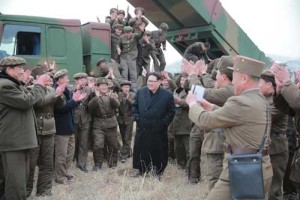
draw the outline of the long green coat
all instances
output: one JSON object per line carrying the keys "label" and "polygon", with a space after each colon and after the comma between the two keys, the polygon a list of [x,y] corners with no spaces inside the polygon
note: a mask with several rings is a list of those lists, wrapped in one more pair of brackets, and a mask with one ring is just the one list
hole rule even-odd
{"label": "long green coat", "polygon": [[37,147],[36,125],[36,121],[34,111],[32,106],[44,96],[46,92],[42,86],[38,85],[34,85],[33,89],[29,92],[21,83],[3,73],[0,73],[0,151],[13,151],[27,149]]}

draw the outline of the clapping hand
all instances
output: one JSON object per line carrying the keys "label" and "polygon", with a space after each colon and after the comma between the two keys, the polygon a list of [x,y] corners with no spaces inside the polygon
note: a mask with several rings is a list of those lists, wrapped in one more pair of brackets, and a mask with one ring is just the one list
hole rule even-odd
{"label": "clapping hand", "polygon": [[23,74],[22,80],[26,85],[30,82],[31,78],[31,70],[27,69]]}
{"label": "clapping hand", "polygon": [[290,75],[287,68],[283,67],[276,63],[275,63],[271,66],[271,70],[275,78],[276,83],[279,87],[283,86],[283,84],[289,80],[290,80]]}
{"label": "clapping hand", "polygon": [[49,75],[48,74],[44,74],[40,76],[35,80],[35,84],[38,84],[43,86],[44,88],[46,86],[49,81]]}
{"label": "clapping hand", "polygon": [[196,74],[198,74],[197,69],[195,65],[192,61],[188,61],[185,59],[182,60],[182,66],[181,64],[182,70],[182,71],[186,73],[190,76],[194,74],[198,75]]}
{"label": "clapping hand", "polygon": [[205,60],[198,60],[195,65],[196,65],[197,70],[197,74],[201,74],[199,75],[204,74],[205,74],[207,70],[207,66],[204,61]]}
{"label": "clapping hand", "polygon": [[77,102],[82,100],[83,99],[87,96],[87,93],[81,93],[78,89],[77,91],[73,93],[73,95],[72,99]]}
{"label": "clapping hand", "polygon": [[56,89],[56,94],[60,96],[64,93],[66,86],[66,84],[61,84],[63,85],[59,85]]}

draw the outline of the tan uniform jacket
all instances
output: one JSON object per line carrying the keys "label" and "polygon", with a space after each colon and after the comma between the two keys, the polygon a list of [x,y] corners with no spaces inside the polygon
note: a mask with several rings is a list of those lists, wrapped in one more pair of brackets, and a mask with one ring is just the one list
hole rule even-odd
{"label": "tan uniform jacket", "polygon": [[[205,111],[200,105],[194,105],[190,108],[189,115],[190,119],[199,126],[207,130],[223,127],[226,139],[226,143],[232,146],[236,146],[244,148],[248,148],[259,149],[265,130],[267,120],[266,115],[266,111],[267,107],[265,99],[259,92],[259,89],[257,88],[245,91],[241,95],[230,97],[224,105],[224,106],[209,112]],[[263,171],[264,179],[272,177],[272,169],[269,156],[265,156],[263,160]],[[223,170],[220,179],[229,180],[228,173],[228,166],[227,159],[224,159]]]}
{"label": "tan uniform jacket", "polygon": [[[224,132],[223,128],[217,128],[219,129],[214,129],[210,132],[206,132],[204,136],[204,140],[202,144],[202,151],[204,151],[208,153],[223,153],[224,151],[224,143],[225,139]],[[205,89],[204,95],[204,99],[205,99],[211,103],[215,104],[219,106],[223,106],[228,98],[234,95],[234,89],[232,84],[229,84],[218,89],[210,88]]]}

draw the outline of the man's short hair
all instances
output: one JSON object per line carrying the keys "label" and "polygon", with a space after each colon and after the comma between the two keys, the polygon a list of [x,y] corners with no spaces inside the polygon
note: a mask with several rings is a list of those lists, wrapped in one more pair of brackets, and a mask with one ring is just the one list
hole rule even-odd
{"label": "man's short hair", "polygon": [[158,79],[156,80],[161,80],[162,78],[160,74],[161,73],[155,72],[150,72],[148,76],[148,79],[151,75],[156,77]]}

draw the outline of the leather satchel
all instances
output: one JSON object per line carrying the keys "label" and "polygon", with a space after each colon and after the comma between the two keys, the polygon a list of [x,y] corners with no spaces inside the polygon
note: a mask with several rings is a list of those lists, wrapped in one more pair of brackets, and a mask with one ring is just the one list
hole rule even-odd
{"label": "leather satchel", "polygon": [[267,122],[264,135],[259,149],[257,153],[249,154],[242,154],[238,155],[234,154],[230,154],[228,157],[228,167],[229,173],[230,187],[231,195],[233,200],[265,200],[264,184],[262,168],[262,153],[265,140],[267,136],[267,130],[269,118],[268,107],[267,108]]}

